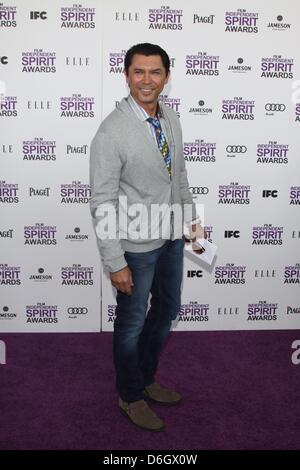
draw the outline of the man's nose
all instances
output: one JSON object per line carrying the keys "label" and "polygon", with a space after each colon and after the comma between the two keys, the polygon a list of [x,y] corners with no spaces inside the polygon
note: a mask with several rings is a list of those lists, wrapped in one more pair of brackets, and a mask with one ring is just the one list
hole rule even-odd
{"label": "man's nose", "polygon": [[151,81],[151,77],[150,73],[145,72],[147,73],[144,74],[143,81],[146,83],[150,83]]}

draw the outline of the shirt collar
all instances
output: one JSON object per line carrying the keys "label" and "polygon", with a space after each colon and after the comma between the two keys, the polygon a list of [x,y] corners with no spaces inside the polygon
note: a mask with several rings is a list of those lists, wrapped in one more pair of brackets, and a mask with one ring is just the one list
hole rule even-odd
{"label": "shirt collar", "polygon": [[[145,120],[146,122],[149,117],[152,117],[144,110],[144,108],[140,106],[132,96],[130,93],[127,98],[128,102],[133,110],[134,110],[140,120],[144,122]],[[162,111],[158,102],[157,115],[156,117],[161,118],[163,117]]]}

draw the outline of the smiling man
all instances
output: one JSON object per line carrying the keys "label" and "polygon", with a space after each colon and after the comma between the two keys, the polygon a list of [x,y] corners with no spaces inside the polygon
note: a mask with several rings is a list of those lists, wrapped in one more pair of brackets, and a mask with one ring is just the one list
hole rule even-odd
{"label": "smiling man", "polygon": [[[116,372],[116,383],[119,396],[119,407],[133,423],[144,429],[158,432],[164,428],[164,423],[148,406],[148,400],[168,405],[179,404],[182,395],[157,383],[155,378],[160,352],[170,331],[171,323],[176,317],[181,306],[180,293],[182,279],[184,243],[181,224],[179,232],[174,230],[174,214],[172,210],[167,212],[169,232],[165,236],[160,230],[155,238],[147,233],[137,238],[129,231],[126,236],[116,220],[116,235],[107,237],[100,231],[101,219],[108,206],[113,208],[117,215],[124,210],[120,202],[120,196],[126,198],[127,216],[133,222],[131,209],[136,204],[143,207],[148,215],[156,204],[169,208],[176,205],[184,209],[184,221],[191,224],[192,229],[202,230],[199,225],[195,226],[197,216],[189,189],[183,153],[181,129],[177,114],[172,110],[157,101],[170,75],[170,61],[166,52],[157,45],[146,43],[136,45],[128,50],[125,57],[125,77],[130,90],[129,96],[123,99],[118,107],[101,124],[91,146],[90,174],[91,192],[91,212],[94,220],[100,252],[104,266],[109,273],[112,285],[117,289],[116,319],[114,325],[114,361]],[[147,313],[149,295],[151,297],[150,308]],[[150,229],[154,222],[150,220]]]}

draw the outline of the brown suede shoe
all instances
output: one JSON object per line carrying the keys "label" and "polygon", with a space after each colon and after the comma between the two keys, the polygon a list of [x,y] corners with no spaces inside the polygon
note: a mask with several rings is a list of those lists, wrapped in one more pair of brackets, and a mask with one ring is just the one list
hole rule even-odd
{"label": "brown suede shoe", "polygon": [[145,397],[154,401],[161,404],[169,405],[173,405],[177,404],[181,402],[182,398],[180,394],[174,391],[169,390],[159,385],[158,383],[154,382],[154,383],[150,385],[145,387],[144,394]]}
{"label": "brown suede shoe", "polygon": [[160,431],[164,429],[164,424],[162,420],[154,413],[145,401],[146,400],[141,400],[130,403],[125,402],[119,397],[119,406],[122,412],[136,425],[143,429],[153,431]]}

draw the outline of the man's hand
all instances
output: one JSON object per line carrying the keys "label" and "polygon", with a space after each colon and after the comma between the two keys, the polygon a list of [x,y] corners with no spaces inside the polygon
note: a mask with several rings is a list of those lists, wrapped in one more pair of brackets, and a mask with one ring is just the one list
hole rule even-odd
{"label": "man's hand", "polygon": [[192,240],[192,241],[196,241],[196,238],[207,239],[208,237],[207,233],[203,227],[198,223],[196,224],[192,224],[190,228],[190,236]]}
{"label": "man's hand", "polygon": [[116,272],[111,272],[110,275],[111,282],[114,287],[118,290],[125,294],[130,295],[132,294],[132,286],[134,285],[132,281],[132,276],[131,271],[128,266],[127,266],[122,269]]}

